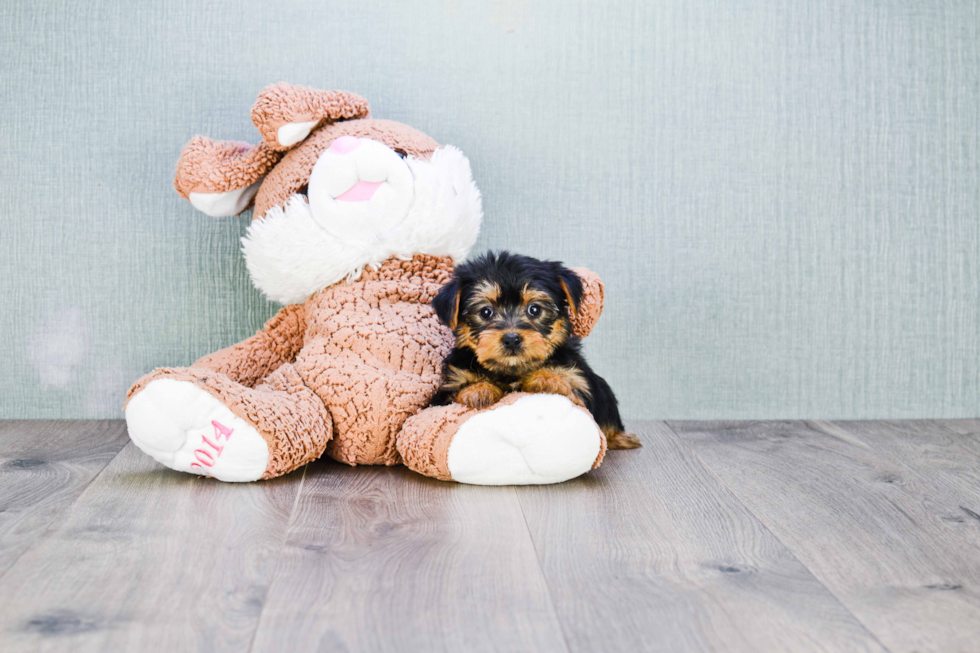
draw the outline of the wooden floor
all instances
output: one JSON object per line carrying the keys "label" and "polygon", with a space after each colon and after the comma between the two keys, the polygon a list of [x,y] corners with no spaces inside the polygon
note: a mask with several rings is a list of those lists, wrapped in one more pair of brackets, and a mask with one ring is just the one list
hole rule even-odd
{"label": "wooden floor", "polygon": [[129,444],[123,422],[0,422],[0,650],[176,651],[194,650],[457,651],[980,651],[980,420],[896,422],[632,423],[646,445],[640,450],[610,452],[599,471],[557,486],[488,488],[437,482],[398,468],[350,468],[323,460],[276,481],[242,485],[224,484],[166,470]]}

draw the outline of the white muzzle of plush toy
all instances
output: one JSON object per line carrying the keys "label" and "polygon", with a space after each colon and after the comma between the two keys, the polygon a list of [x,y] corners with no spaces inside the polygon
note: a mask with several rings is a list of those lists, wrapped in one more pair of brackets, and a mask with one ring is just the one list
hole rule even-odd
{"label": "white muzzle of plush toy", "polygon": [[393,150],[377,141],[349,136],[342,136],[334,141],[329,148],[320,155],[312,171],[307,193],[312,214],[317,223],[330,234],[343,241],[371,241],[382,237],[400,224],[407,215],[414,199],[415,190],[412,171],[403,158]]}

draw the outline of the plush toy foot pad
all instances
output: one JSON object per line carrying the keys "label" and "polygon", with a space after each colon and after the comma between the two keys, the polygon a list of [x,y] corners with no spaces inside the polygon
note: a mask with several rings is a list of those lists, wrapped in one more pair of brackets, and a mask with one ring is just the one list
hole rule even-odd
{"label": "plush toy foot pad", "polygon": [[130,437],[139,448],[162,464],[174,470],[213,477],[219,480],[234,482],[254,481],[262,477],[268,465],[269,451],[266,441],[251,425],[238,417],[215,397],[191,382],[157,378],[130,400],[126,410],[126,419]]}
{"label": "plush toy foot pad", "polygon": [[448,450],[447,463],[452,478],[458,482],[481,485],[517,485],[558,483],[578,476],[590,470],[598,457],[602,443],[602,435],[590,415],[561,395],[537,394],[521,398],[512,404],[501,406],[475,415],[462,424],[454,436]]}

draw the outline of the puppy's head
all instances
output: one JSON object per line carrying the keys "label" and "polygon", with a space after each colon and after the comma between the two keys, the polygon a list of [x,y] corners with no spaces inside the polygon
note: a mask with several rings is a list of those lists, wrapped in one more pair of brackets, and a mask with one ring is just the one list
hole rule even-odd
{"label": "puppy's head", "polygon": [[541,364],[572,335],[571,315],[582,301],[583,287],[578,275],[557,262],[539,260],[507,252],[491,253],[457,267],[454,279],[442,289],[432,303],[441,321],[453,329],[458,346],[472,350],[481,364],[489,370],[506,374],[521,375]]}

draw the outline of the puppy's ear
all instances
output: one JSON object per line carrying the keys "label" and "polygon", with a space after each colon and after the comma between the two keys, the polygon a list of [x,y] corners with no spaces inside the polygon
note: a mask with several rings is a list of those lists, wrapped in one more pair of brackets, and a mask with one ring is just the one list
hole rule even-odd
{"label": "puppy's ear", "polygon": [[442,288],[433,300],[432,304],[437,316],[441,322],[448,326],[451,330],[455,331],[458,321],[460,302],[462,289],[458,278],[454,278]]}
{"label": "puppy's ear", "polygon": [[584,338],[589,334],[602,313],[604,301],[604,284],[597,274],[585,268],[575,268],[571,270],[563,268],[560,278],[561,284],[569,303],[569,314],[572,324],[574,334],[580,338]]}

